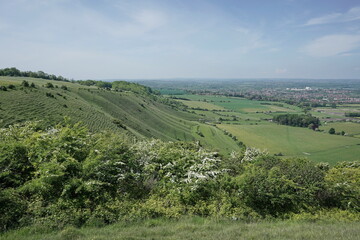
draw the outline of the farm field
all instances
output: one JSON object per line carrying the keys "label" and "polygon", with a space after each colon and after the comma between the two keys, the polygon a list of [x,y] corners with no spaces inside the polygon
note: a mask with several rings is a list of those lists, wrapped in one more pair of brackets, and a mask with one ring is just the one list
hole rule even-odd
{"label": "farm field", "polygon": [[219,220],[206,219],[206,218],[193,217],[178,220],[158,219],[154,219],[127,223],[123,222],[103,227],[86,227],[79,229],[73,227],[69,227],[59,231],[54,231],[44,228],[29,227],[13,231],[0,235],[0,239],[7,240],[13,239],[22,240],[53,239],[53,240],[84,239],[108,240],[137,239],[212,239],[226,239],[230,240],[235,239],[303,239],[311,240],[344,239],[357,239],[360,234],[360,222],[338,222],[334,221],[326,222],[310,222],[288,221],[282,221],[246,223],[241,221]]}
{"label": "farm field", "polygon": [[281,153],[287,156],[296,156],[307,157],[313,160],[328,162],[332,164],[336,163],[338,161],[352,161],[360,159],[360,139],[342,136],[332,135],[326,133],[316,132],[309,129],[296,127],[271,124],[272,125],[239,125],[219,124],[218,127],[231,133],[247,145],[262,149],[267,149],[270,153],[275,154]]}
{"label": "farm field", "polygon": [[182,103],[187,106],[191,108],[199,108],[211,110],[225,110],[225,108],[217,105],[206,102],[199,101],[195,101],[179,100]]}
{"label": "farm field", "polygon": [[[282,154],[286,156],[295,156],[306,157],[318,162],[328,162],[333,164],[339,161],[351,161],[360,159],[360,141],[356,137],[360,136],[360,124],[352,122],[328,122],[329,119],[342,119],[345,112],[358,107],[354,106],[346,106],[342,109],[340,106],[336,109],[326,108],[320,108],[310,111],[312,115],[319,117],[322,122],[320,129],[325,132],[317,132],[304,128],[286,126],[282,125],[278,125],[269,121],[275,115],[287,113],[291,113],[304,114],[300,108],[287,104],[272,102],[255,101],[239,98],[217,96],[201,95],[181,95],[182,98],[191,99],[191,101],[181,101],[185,104],[188,102],[202,104],[204,110],[196,110],[197,114],[202,116],[207,121],[217,124],[217,127],[230,133],[249,146],[267,150],[272,154]],[[328,130],[332,127],[338,132],[344,131],[348,136],[337,136],[328,134]],[[227,110],[219,111],[215,111],[213,105],[220,106]]]}
{"label": "farm field", "polygon": [[275,102],[257,101],[250,100],[241,98],[229,97],[222,96],[200,95],[178,95],[177,97],[189,99],[195,101],[206,101],[216,105],[221,106],[227,109],[243,113],[250,113],[268,111],[277,112],[275,111],[282,112],[297,112],[302,110],[297,107],[288,104]]}
{"label": "farm field", "polygon": [[333,128],[338,132],[344,131],[346,133],[344,134],[353,135],[359,135],[360,133],[360,123],[346,122],[331,122],[333,123],[328,123],[324,124],[319,128],[322,129],[326,132],[328,132],[330,128]]}

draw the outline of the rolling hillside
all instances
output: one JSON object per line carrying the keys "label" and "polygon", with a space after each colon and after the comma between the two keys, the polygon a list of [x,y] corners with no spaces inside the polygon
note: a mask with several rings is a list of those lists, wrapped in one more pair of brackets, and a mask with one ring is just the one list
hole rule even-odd
{"label": "rolling hillside", "polygon": [[[0,86],[7,86],[6,91],[0,89],[0,128],[20,122],[40,120],[45,127],[62,120],[66,115],[74,122],[82,121],[93,131],[108,130],[118,132],[129,132],[138,137],[155,138],[174,141],[179,140],[193,141],[197,140],[211,148],[217,149],[225,154],[240,148],[235,142],[213,126],[208,125],[197,122],[198,116],[176,109],[176,105],[165,104],[166,100],[151,93],[147,94],[136,90],[141,85],[134,85],[135,90],[131,91],[131,84],[126,83],[125,90],[118,89],[118,91],[102,89],[94,86],[86,86],[75,83],[24,77],[0,77]],[[24,80],[30,84],[35,84],[35,87],[21,85]],[[198,136],[199,127],[206,136]],[[211,138],[206,137],[211,134]]]}

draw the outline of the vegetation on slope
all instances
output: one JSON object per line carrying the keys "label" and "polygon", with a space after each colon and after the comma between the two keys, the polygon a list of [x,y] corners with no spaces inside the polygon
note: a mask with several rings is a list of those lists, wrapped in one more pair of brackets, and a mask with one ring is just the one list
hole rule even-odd
{"label": "vegetation on slope", "polygon": [[[213,148],[220,148],[220,152],[225,154],[240,148],[237,144],[214,127],[196,122],[197,116],[193,114],[183,111],[180,103],[153,94],[151,90],[138,84],[118,81],[114,83],[115,88],[109,89],[83,85],[69,82],[55,82],[42,79],[18,77],[0,77],[0,85],[7,86],[13,86],[5,91],[1,91],[0,98],[0,126],[8,126],[20,122],[31,120],[41,120],[42,127],[49,127],[55,122],[61,121],[64,116],[69,116],[73,122],[83,121],[92,131],[110,130],[116,132],[128,132],[137,137],[156,138],[173,141],[180,140],[192,141],[196,140]],[[195,130],[200,127],[204,129],[204,133],[211,132],[211,138],[199,137]]]}
{"label": "vegetation on slope", "polygon": [[67,225],[81,226],[85,224],[107,224],[125,220],[163,217],[172,218],[188,215],[223,217],[240,219],[285,218],[314,218],[314,214],[341,217],[351,220],[359,220],[360,202],[360,162],[343,162],[331,168],[326,164],[315,164],[309,160],[292,158],[286,159],[270,156],[265,152],[250,148],[240,152],[235,152],[228,158],[221,157],[215,152],[209,152],[197,143],[187,142],[163,142],[159,140],[137,141],[118,134],[104,133],[92,134],[83,126],[66,122],[49,129],[43,129],[36,123],[13,126],[0,130],[0,211],[0,225],[3,231],[18,226],[36,225],[48,228],[61,228]]}
{"label": "vegetation on slope", "polygon": [[42,71],[33,72],[31,71],[21,71],[16,68],[12,67],[13,68],[8,68],[0,69],[0,76],[22,77],[26,77],[37,78],[52,80],[59,81],[66,81],[68,82],[69,80],[61,76],[57,76],[52,74],[48,74]]}

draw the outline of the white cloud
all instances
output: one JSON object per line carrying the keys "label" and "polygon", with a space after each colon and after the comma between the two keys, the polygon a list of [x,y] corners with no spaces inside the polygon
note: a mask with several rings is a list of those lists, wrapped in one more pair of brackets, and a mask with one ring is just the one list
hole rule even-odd
{"label": "white cloud", "polygon": [[275,71],[276,74],[283,74],[288,72],[289,71],[285,68],[277,68]]}
{"label": "white cloud", "polygon": [[360,35],[329,35],[316,39],[308,44],[303,49],[308,55],[316,57],[324,57],[340,55],[348,54],[352,51],[360,47]]}
{"label": "white cloud", "polygon": [[276,52],[280,51],[280,49],[275,47],[268,49],[269,52]]}
{"label": "white cloud", "polygon": [[260,31],[242,27],[238,27],[234,30],[237,34],[238,43],[240,47],[236,48],[236,51],[242,53],[240,54],[245,54],[253,50],[262,48],[267,46],[268,44],[264,41],[263,36],[264,34]]}
{"label": "white cloud", "polygon": [[358,20],[360,20],[360,7],[354,7],[344,13],[333,13],[319,17],[308,20],[305,26],[317,25],[322,24],[335,23],[348,22]]}

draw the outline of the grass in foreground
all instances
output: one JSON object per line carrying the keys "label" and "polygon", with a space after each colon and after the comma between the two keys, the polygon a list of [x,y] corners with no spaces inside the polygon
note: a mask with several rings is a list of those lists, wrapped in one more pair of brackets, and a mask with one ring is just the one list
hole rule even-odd
{"label": "grass in foreground", "polygon": [[60,239],[92,239],[96,240],[107,239],[111,240],[124,239],[314,239],[318,240],[325,239],[357,239],[360,234],[360,222],[301,222],[285,221],[267,222],[249,223],[227,220],[217,221],[204,218],[195,217],[193,218],[185,218],[177,221],[161,219],[155,219],[129,223],[120,223],[102,227],[87,227],[79,229],[73,227],[69,227],[59,231],[50,231],[45,228],[39,227],[29,227],[9,232],[0,236],[0,239],[36,240],[41,239]]}

